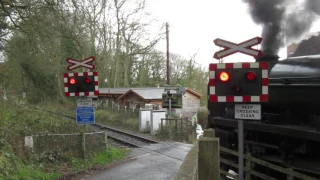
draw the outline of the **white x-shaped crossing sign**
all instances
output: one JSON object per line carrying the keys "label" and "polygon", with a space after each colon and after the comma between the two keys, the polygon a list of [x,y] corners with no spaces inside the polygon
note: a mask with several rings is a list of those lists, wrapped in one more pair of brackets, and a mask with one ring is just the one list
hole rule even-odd
{"label": "white x-shaped crossing sign", "polygon": [[91,64],[89,64],[95,60],[95,58],[96,57],[92,56],[90,57],[89,57],[81,61],[81,60],[79,61],[71,58],[67,58],[66,60],[69,64],[69,67],[68,65],[67,70],[71,70],[82,66],[83,67],[90,69],[95,69],[95,66]]}
{"label": "white x-shaped crossing sign", "polygon": [[253,46],[261,43],[262,39],[261,37],[257,37],[253,38],[238,44],[226,41],[227,40],[220,39],[218,38],[214,40],[215,45],[226,48],[222,50],[217,52],[214,54],[214,58],[219,59],[230,55],[238,52],[252,56],[256,58],[261,57],[262,55],[262,51],[250,48]]}

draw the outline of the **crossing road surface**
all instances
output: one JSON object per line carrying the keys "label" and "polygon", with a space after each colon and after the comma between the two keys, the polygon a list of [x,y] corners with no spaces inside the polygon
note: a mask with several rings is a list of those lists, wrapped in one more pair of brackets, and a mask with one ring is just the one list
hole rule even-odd
{"label": "crossing road surface", "polygon": [[75,178],[81,180],[171,180],[178,171],[184,159],[188,152],[193,146],[193,145],[174,142],[170,143],[166,142],[166,145],[162,144],[156,144],[145,146],[145,148],[138,148],[132,149],[129,155],[129,159],[123,163],[114,166],[104,171],[100,172],[96,174],[87,175],[86,177]]}

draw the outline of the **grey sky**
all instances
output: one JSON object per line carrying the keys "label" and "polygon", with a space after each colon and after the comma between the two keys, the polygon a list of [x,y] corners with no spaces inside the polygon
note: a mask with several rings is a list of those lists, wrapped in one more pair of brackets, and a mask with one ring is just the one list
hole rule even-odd
{"label": "grey sky", "polygon": [[[208,66],[208,63],[217,62],[217,60],[213,58],[214,52],[219,51],[219,47],[215,46],[213,42],[214,39],[219,38],[238,43],[261,35],[261,27],[253,23],[250,16],[247,12],[247,5],[240,0],[204,0],[200,1],[190,0],[147,0],[147,2],[150,6],[150,10],[153,16],[164,22],[169,22],[170,28],[170,52],[178,53],[186,57],[189,57],[198,51],[198,55],[196,57],[196,61],[204,66]],[[225,58],[223,62],[253,61],[252,56],[243,55],[238,53]],[[159,43],[157,48],[163,51],[167,50],[165,40]],[[320,24],[317,20],[310,32],[319,31],[320,29]],[[278,55],[282,58],[286,58],[286,50],[282,49]]]}

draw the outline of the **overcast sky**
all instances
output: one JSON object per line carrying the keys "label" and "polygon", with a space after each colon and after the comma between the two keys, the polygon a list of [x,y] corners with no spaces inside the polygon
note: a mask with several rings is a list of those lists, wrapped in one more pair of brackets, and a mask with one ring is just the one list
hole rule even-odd
{"label": "overcast sky", "polygon": [[[204,0],[200,1],[192,0],[147,0],[148,5],[149,4],[152,15],[161,21],[169,23],[170,52],[180,54],[186,57],[188,57],[198,52],[196,58],[196,62],[206,67],[213,62],[217,62],[217,60],[213,58],[214,52],[219,51],[219,47],[214,45],[213,40],[219,38],[227,40],[232,42],[239,43],[248,39],[261,35],[261,27],[254,24],[247,10],[247,4],[242,3],[242,0]],[[225,58],[223,62],[253,61],[253,57],[238,53]],[[157,47],[159,50],[166,51],[166,42],[164,39]],[[320,23],[316,22],[310,32],[320,31]],[[286,58],[286,50],[283,48],[279,54],[280,58]]]}

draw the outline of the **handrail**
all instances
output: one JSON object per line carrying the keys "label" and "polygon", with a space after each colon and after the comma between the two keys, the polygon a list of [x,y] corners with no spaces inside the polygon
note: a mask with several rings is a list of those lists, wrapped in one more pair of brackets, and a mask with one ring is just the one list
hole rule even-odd
{"label": "handrail", "polygon": [[[270,163],[266,161],[255,158],[249,154],[244,154],[244,159],[249,160],[254,163],[259,164],[266,167],[291,176],[306,180],[317,180],[314,178],[309,176],[296,172],[289,168],[287,169]],[[250,173],[257,176],[261,178],[273,179],[273,178],[249,169],[246,167],[243,169],[246,171],[250,170]],[[238,156],[239,153],[230,149],[226,148],[220,146],[220,151],[222,152],[231,154],[235,156]],[[220,161],[231,166],[238,168],[238,165],[228,160],[221,158],[220,157]],[[260,177],[261,175],[265,177]]]}

